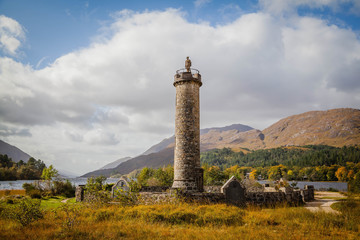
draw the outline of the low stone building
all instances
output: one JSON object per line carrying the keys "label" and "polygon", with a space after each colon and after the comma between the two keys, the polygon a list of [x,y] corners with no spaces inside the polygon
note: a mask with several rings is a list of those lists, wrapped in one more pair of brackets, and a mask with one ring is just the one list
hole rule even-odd
{"label": "low stone building", "polygon": [[125,192],[130,190],[130,186],[127,178],[125,177],[121,177],[112,187],[111,194],[112,198],[114,198],[117,191],[120,190],[125,191]]}

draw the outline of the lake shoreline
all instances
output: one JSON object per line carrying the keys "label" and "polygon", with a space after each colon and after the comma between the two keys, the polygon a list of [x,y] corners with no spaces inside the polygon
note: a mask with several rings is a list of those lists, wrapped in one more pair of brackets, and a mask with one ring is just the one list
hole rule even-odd
{"label": "lake shoreline", "polygon": [[[340,191],[347,192],[347,189],[348,183],[344,182],[321,182],[299,181],[288,181],[289,184],[293,183],[297,183],[296,186],[298,188],[303,189],[305,185],[313,185],[316,191],[325,191],[330,189],[334,189]],[[40,181],[38,180],[14,180],[12,181],[0,181],[0,190],[19,190],[23,189],[22,186],[25,183],[32,183],[35,181]],[[74,186],[82,185],[86,184],[87,180],[87,178],[64,178],[64,180],[69,180]],[[107,184],[115,183],[120,179],[118,178],[107,178],[106,181]],[[272,182],[273,181],[261,180],[263,181],[258,181],[260,184]]]}

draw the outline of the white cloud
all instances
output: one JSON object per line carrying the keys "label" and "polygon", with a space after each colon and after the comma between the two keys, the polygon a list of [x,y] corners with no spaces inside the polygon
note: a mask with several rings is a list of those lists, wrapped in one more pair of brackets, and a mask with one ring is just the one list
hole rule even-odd
{"label": "white cloud", "polygon": [[341,12],[343,11],[347,13],[358,15],[360,14],[360,4],[358,0],[298,0],[294,1],[284,0],[259,0],[259,5],[267,12],[278,15],[287,14],[292,14],[296,11],[298,7],[307,7],[311,9],[323,9],[327,8],[335,12]]}
{"label": "white cloud", "polygon": [[196,8],[200,8],[211,2],[211,0],[196,0],[194,3],[194,4]]}
{"label": "white cloud", "polygon": [[[190,56],[194,67],[199,69],[204,80],[201,89],[201,123],[203,128],[236,123],[241,123],[261,129],[283,117],[311,110],[344,107],[359,108],[359,75],[360,43],[354,32],[328,24],[321,19],[293,16],[284,21],[267,12],[244,14],[234,22],[214,27],[204,23],[197,24],[186,21],[182,12],[172,9],[163,11],[137,13],[128,11],[115,14],[116,18],[106,33],[90,46],[63,56],[47,67],[37,70],[8,58],[0,58],[0,118],[7,140],[35,156],[55,164],[64,169],[77,170],[84,173],[124,156],[135,156],[174,132],[174,107],[175,89],[172,84],[176,69],[183,68],[185,57]],[[21,129],[29,130],[31,137],[20,137]]]}
{"label": "white cloud", "polygon": [[17,51],[21,45],[21,41],[23,41],[25,37],[24,29],[23,28],[17,21],[11,18],[7,17],[3,15],[0,15],[0,49],[1,49],[7,54],[14,55],[12,56],[16,55]]}
{"label": "white cloud", "polygon": [[92,145],[115,145],[120,142],[119,141],[116,137],[114,133],[110,132],[108,132],[105,130],[99,127],[100,128],[97,128],[87,132],[84,137],[85,142],[86,142]]}

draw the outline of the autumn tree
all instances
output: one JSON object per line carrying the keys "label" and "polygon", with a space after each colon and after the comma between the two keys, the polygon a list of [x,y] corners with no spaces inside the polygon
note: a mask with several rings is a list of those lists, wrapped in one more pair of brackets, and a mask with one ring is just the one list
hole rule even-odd
{"label": "autumn tree", "polygon": [[249,178],[252,180],[256,180],[258,176],[259,175],[258,170],[254,169],[254,170],[250,172]]}
{"label": "autumn tree", "polygon": [[205,185],[221,185],[226,179],[226,177],[223,171],[217,166],[212,166],[212,167],[204,169],[204,181]]}
{"label": "autumn tree", "polygon": [[283,165],[279,164],[281,165],[275,166],[273,166],[269,169],[268,174],[269,179],[275,180],[279,180],[281,178],[286,177],[287,168]]}
{"label": "autumn tree", "polygon": [[42,172],[41,178],[44,180],[48,180],[49,181],[58,176],[58,171],[52,166],[54,165],[50,165],[48,168],[45,167]]}
{"label": "autumn tree", "polygon": [[137,179],[138,183],[142,186],[148,186],[148,185],[147,181],[152,177],[154,176],[155,170],[147,167],[144,167],[141,171],[137,177]]}
{"label": "autumn tree", "polygon": [[348,172],[346,168],[347,167],[340,167],[340,169],[339,167],[335,173],[335,175],[339,181],[341,181],[345,182],[347,179]]}

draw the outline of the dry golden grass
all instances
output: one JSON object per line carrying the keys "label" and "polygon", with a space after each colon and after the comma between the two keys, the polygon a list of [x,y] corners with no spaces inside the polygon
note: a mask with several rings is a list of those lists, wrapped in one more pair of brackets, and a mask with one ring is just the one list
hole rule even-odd
{"label": "dry golden grass", "polygon": [[[66,204],[64,208],[50,209],[46,210],[44,219],[39,220],[26,227],[22,227],[14,222],[0,218],[0,239],[202,239],[312,239],[359,239],[359,221],[353,215],[349,217],[320,212],[313,213],[301,207],[297,208],[280,207],[273,209],[250,208],[246,209],[241,209],[223,204],[209,205],[183,204],[144,205],[124,207],[114,205],[98,207],[79,204]],[[351,226],[348,221],[353,222]]]}
{"label": "dry golden grass", "polygon": [[0,190],[0,197],[14,195],[21,195],[25,196],[25,190],[23,189],[19,190]]}

